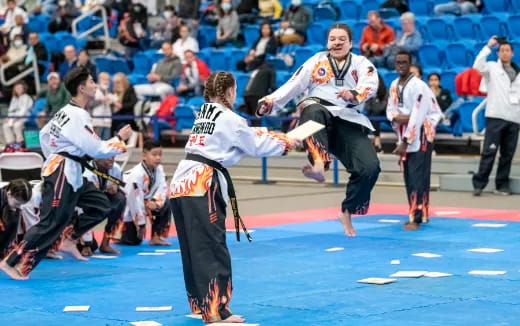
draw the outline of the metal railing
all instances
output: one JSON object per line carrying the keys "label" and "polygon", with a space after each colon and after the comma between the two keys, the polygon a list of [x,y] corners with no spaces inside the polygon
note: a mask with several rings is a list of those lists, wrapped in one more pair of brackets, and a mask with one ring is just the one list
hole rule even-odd
{"label": "metal railing", "polygon": [[479,112],[485,109],[486,101],[487,103],[487,98],[486,98],[473,110],[472,115],[472,121],[473,133],[477,136],[483,136],[485,132],[485,128],[481,131],[479,133],[478,126],[478,116]]}
{"label": "metal railing", "polygon": [[[78,17],[73,20],[72,25],[72,32],[75,38],[85,38],[96,32],[98,30],[102,28],[104,32],[104,42],[105,46],[104,50],[110,49],[110,41],[108,25],[107,21],[108,21],[106,9],[102,6],[98,6],[84,13]],[[96,14],[97,12],[101,12],[101,22],[91,27],[87,30],[83,32],[79,33],[78,26],[79,22]]]}
{"label": "metal railing", "polygon": [[31,48],[32,53],[28,53],[28,55],[32,55],[33,59],[32,64],[29,68],[21,72],[10,79],[6,81],[6,76],[5,74],[8,69],[9,68],[24,62],[26,57],[22,57],[15,60],[11,60],[7,63],[0,66],[0,83],[5,86],[10,86],[21,80],[30,74],[34,73],[34,77],[35,89],[38,94],[40,91],[40,79],[38,67],[38,61],[36,56],[33,50]]}

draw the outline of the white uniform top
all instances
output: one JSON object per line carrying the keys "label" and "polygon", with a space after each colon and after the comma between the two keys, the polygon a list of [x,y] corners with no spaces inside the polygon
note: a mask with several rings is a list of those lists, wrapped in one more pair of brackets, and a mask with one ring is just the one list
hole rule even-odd
{"label": "white uniform top", "polygon": [[[229,167],[234,165],[247,155],[255,157],[276,156],[285,154],[289,147],[289,141],[284,135],[266,131],[265,128],[255,128],[249,127],[246,120],[231,110],[217,103],[205,103],[202,107],[195,122],[185,149],[187,153],[197,154],[219,163],[225,167]],[[185,159],[180,161],[172,180],[170,188],[172,198],[188,196],[204,196],[210,187],[213,174],[213,168],[205,164],[195,161]],[[219,182],[222,194],[227,203],[228,199],[227,183],[222,173],[218,171]]]}
{"label": "white uniform top", "polygon": [[[424,127],[424,131],[427,141],[431,143],[434,139],[437,125],[443,117],[442,112],[433,93],[426,83],[420,79],[412,76],[405,85],[403,90],[401,85],[398,85],[399,78],[395,79],[391,84],[387,108],[387,118],[392,122],[392,126],[398,136],[398,143],[402,142],[403,138],[407,138],[408,147],[406,152],[417,152],[420,148],[421,141],[420,137],[421,127]],[[409,121],[407,125],[401,125],[392,120],[399,114],[403,114],[410,115]],[[402,92],[402,104],[400,104],[399,97]]]}
{"label": "white uniform top", "polygon": [[145,200],[150,200],[155,201],[158,205],[162,207],[168,195],[168,188],[166,183],[166,179],[162,165],[158,165],[154,172],[149,171],[143,161],[130,170],[124,173],[124,180],[126,184],[124,191],[127,197],[127,204],[124,215],[124,222],[137,221],[139,225],[144,225],[146,222],[146,218],[147,214],[145,204]]}
{"label": "white uniform top", "polygon": [[[335,105],[333,106],[326,106],[333,116],[337,116],[345,120],[362,125],[373,130],[373,126],[367,117],[360,113],[363,109],[362,104],[377,92],[378,84],[378,78],[376,70],[372,63],[364,57],[353,54],[350,55],[351,61],[341,86],[338,87],[333,68],[329,61],[328,52],[319,52],[305,62],[284,85],[265,98],[273,101],[275,110],[282,108],[290,101],[306,90],[308,91],[308,96],[323,99]],[[353,90],[356,94],[356,102],[351,102],[337,97],[337,93],[344,89]]]}
{"label": "white uniform top", "polygon": [[42,190],[43,182],[41,182],[32,186],[32,197],[28,202],[21,206],[21,213],[22,217],[18,226],[18,234],[24,234],[33,226],[37,224],[40,220],[40,208],[42,200]]}
{"label": "white uniform top", "polygon": [[49,123],[48,122],[40,132],[40,141],[43,153],[47,158],[42,169],[42,176],[49,176],[55,171],[61,162],[65,159],[65,174],[67,181],[75,191],[82,186],[83,182],[82,167],[78,162],[56,154],[62,152],[66,152],[72,155],[81,157],[87,155],[93,158],[108,158],[126,152],[126,147],[124,142],[120,141],[115,137],[107,141],[103,141],[94,133],[90,116],[88,112],[81,108],[73,104],[68,104],[57,112]]}
{"label": "white uniform top", "polygon": [[[106,186],[113,184],[112,181],[106,180],[105,189],[101,189],[100,187],[101,177],[98,176],[91,171],[87,169],[84,172],[83,176],[89,181],[93,183],[96,187],[102,191],[106,191]],[[114,162],[114,163],[113,167],[106,172],[107,174],[120,180],[122,180],[122,170],[119,164]],[[95,163],[91,165],[95,166]]]}

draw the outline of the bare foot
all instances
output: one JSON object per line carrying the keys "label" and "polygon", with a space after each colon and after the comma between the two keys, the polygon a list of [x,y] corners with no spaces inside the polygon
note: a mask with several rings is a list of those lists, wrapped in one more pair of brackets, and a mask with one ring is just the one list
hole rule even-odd
{"label": "bare foot", "polygon": [[46,255],[46,258],[51,259],[60,260],[64,258],[62,256],[57,254],[55,251],[51,250],[49,250]]}
{"label": "bare foot", "polygon": [[241,323],[245,322],[245,319],[243,317],[236,315],[232,315],[227,318],[219,322],[220,323]]}
{"label": "bare foot", "polygon": [[161,239],[160,237],[155,236],[150,240],[149,244],[153,246],[171,246],[171,243]]}
{"label": "bare foot", "polygon": [[88,258],[82,256],[82,255],[77,248],[77,246],[76,241],[74,241],[68,238],[65,238],[62,243],[60,248],[60,252],[61,251],[65,252],[71,255],[78,260],[83,261],[88,261]]}
{"label": "bare foot", "polygon": [[309,164],[306,165],[302,167],[302,173],[303,173],[305,177],[316,180],[317,182],[322,183],[326,180],[325,179],[323,164],[318,164],[318,162],[315,162],[317,163],[313,166]]}
{"label": "bare foot", "polygon": [[348,211],[344,213],[342,212],[338,213],[338,217],[342,224],[346,236],[351,237],[352,237],[356,236],[356,232],[352,224],[352,220],[350,214]]}
{"label": "bare foot", "polygon": [[85,257],[89,257],[93,255],[91,248],[88,246],[84,246],[86,247],[83,247],[81,251],[81,255]]}
{"label": "bare foot", "polygon": [[114,248],[109,245],[105,246],[101,246],[99,249],[99,250],[101,253],[114,254],[119,255],[121,252],[118,250]]}
{"label": "bare foot", "polygon": [[419,229],[420,227],[421,226],[417,223],[413,222],[406,222],[404,225],[403,229],[407,231],[414,231]]}
{"label": "bare foot", "polygon": [[12,279],[17,280],[27,280],[29,277],[21,274],[14,268],[8,265],[5,261],[1,261],[0,264],[0,270],[2,271],[8,276]]}

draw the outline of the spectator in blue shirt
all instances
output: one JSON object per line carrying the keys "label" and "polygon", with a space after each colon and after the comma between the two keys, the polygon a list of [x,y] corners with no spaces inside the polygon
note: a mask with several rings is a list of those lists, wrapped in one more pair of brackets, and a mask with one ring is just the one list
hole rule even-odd
{"label": "spectator in blue shirt", "polygon": [[60,64],[59,69],[59,73],[62,80],[64,80],[64,79],[68,72],[77,66],[77,61],[76,50],[74,46],[72,45],[67,45],[69,46],[65,46],[64,51],[65,61]]}

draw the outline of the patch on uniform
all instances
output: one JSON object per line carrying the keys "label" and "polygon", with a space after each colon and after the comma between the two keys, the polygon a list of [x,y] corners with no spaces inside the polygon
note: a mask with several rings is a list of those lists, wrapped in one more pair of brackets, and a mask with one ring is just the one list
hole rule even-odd
{"label": "patch on uniform", "polygon": [[324,84],[334,77],[334,75],[331,67],[327,59],[319,62],[315,65],[311,75],[312,81],[312,82],[320,84]]}
{"label": "patch on uniform", "polygon": [[359,78],[358,79],[358,75],[357,70],[352,70],[351,74],[353,79],[354,79],[355,83],[357,83]]}

